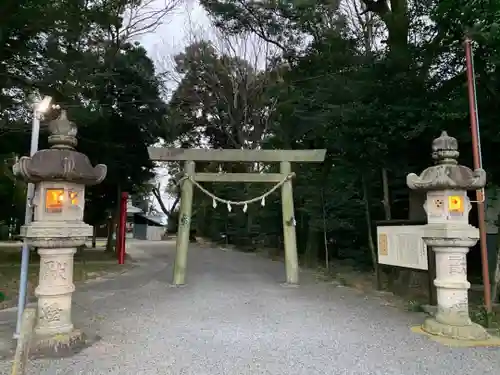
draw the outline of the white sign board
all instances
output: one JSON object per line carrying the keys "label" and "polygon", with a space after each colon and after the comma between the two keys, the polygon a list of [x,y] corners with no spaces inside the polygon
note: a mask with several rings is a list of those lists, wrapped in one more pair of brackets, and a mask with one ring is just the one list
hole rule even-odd
{"label": "white sign board", "polygon": [[424,225],[409,225],[407,226],[377,226],[377,233],[378,262],[381,264],[421,270],[428,270],[427,247],[422,238]]}

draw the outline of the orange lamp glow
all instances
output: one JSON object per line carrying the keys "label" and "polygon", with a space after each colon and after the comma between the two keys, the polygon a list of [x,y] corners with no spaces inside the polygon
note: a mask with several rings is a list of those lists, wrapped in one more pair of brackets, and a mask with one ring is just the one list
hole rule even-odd
{"label": "orange lamp glow", "polygon": [[64,196],[64,189],[48,189],[46,190],[45,199],[45,208],[47,212],[53,213],[60,212],[62,211]]}
{"label": "orange lamp glow", "polygon": [[448,199],[448,207],[450,212],[456,212],[463,213],[464,211],[464,200],[462,196],[449,196]]}
{"label": "orange lamp glow", "polygon": [[78,205],[78,192],[69,190],[68,194],[71,205]]}

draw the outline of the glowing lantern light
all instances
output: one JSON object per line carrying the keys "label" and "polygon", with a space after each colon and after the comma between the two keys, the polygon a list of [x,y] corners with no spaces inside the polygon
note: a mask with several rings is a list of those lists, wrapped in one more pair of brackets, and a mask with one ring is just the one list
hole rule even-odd
{"label": "glowing lantern light", "polygon": [[45,199],[45,206],[46,212],[53,213],[62,212],[63,203],[64,197],[64,189],[48,189],[46,190]]}
{"label": "glowing lantern light", "polygon": [[69,191],[68,194],[71,205],[78,205],[78,192],[74,191]]}
{"label": "glowing lantern light", "polygon": [[463,213],[464,211],[463,197],[461,196],[449,196],[448,199],[448,204],[449,210],[450,212],[454,212]]}

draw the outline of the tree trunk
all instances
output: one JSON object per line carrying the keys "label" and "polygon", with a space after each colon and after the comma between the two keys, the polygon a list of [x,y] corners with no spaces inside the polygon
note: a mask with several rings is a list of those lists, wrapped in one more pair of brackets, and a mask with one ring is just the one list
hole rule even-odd
{"label": "tree trunk", "polygon": [[378,280],[378,271],[379,273],[378,264],[378,260],[377,251],[374,243],[372,225],[371,214],[370,209],[369,196],[367,182],[364,174],[362,174],[362,181],[363,201],[365,209],[365,218],[367,226],[367,230],[368,244],[371,254],[373,266],[376,275]]}
{"label": "tree trunk", "polygon": [[[388,172],[386,168],[382,168],[381,175],[382,173],[382,179],[383,197],[382,204],[383,202],[384,214],[385,220],[391,220],[392,218],[391,209],[390,194],[388,176]],[[392,267],[391,266],[388,270],[385,266],[386,271],[388,284],[389,289],[392,289],[395,282],[398,278],[400,273],[398,268]]]}
{"label": "tree trunk", "polygon": [[93,227],[92,244],[92,248],[94,248],[95,250],[96,246],[97,230],[97,226],[94,225]]}
{"label": "tree trunk", "polygon": [[114,248],[115,252],[119,250],[116,247],[116,243],[118,242],[118,238],[120,234],[119,231],[119,226],[121,203],[121,196],[122,190],[120,185],[118,185],[117,188],[117,193],[116,202],[114,224],[113,228],[114,230],[114,237],[115,239],[114,244]]}
{"label": "tree trunk", "polygon": [[155,187],[152,190],[152,192],[159,204],[161,209],[165,215],[169,218],[171,217],[173,211],[174,212],[176,208],[176,207],[180,201],[181,195],[179,190],[176,197],[174,201],[170,210],[168,210],[163,201],[161,197],[161,194],[159,188]]}
{"label": "tree trunk", "polygon": [[113,217],[111,214],[108,218],[107,227],[107,239],[105,252],[112,252],[113,250],[113,240],[114,226],[114,222]]}
{"label": "tree trunk", "polygon": [[[308,229],[304,257],[305,265],[309,267],[313,267],[317,266],[319,259],[319,248],[321,232],[311,224],[311,215],[309,215],[308,222]],[[323,187],[327,182],[327,178],[333,166],[333,162],[327,158],[323,163],[321,174],[321,178],[320,182]],[[318,201],[318,206],[322,207],[322,211],[313,213],[315,215],[325,215],[324,206],[324,197],[323,192],[321,194],[317,194],[316,198]],[[323,227],[323,232],[325,232],[327,228]],[[325,237],[326,237],[326,233],[323,233]],[[323,221],[324,224],[327,221]],[[327,251],[326,247],[325,249],[326,253]]]}
{"label": "tree trunk", "polygon": [[318,239],[319,239],[320,232],[313,227],[315,226],[309,225],[308,228],[307,240],[305,252],[304,257],[304,264],[306,267],[313,268],[318,265],[319,251],[319,243]]}
{"label": "tree trunk", "polygon": [[253,219],[252,214],[247,212],[246,221],[246,225],[247,237],[250,241],[249,242],[252,249],[253,250],[255,250],[255,240],[252,229],[253,225]]}
{"label": "tree trunk", "polygon": [[329,265],[330,257],[328,243],[326,224],[326,213],[324,197],[324,190],[322,187],[321,194],[322,203],[323,225],[323,242],[325,254],[325,267],[328,272],[330,269],[330,263]]}
{"label": "tree trunk", "polygon": [[382,176],[383,198],[383,204],[384,210],[385,220],[390,220],[392,219],[391,210],[391,206],[389,188],[388,176],[387,169],[383,168],[382,169]]}
{"label": "tree trunk", "polygon": [[388,39],[388,43],[390,50],[391,58],[401,60],[403,66],[406,66],[409,55],[408,52],[409,21],[408,8],[408,0],[390,0],[391,8],[390,16],[385,18],[389,36]]}
{"label": "tree trunk", "polygon": [[375,13],[382,19],[386,26],[388,35],[387,43],[389,50],[390,61],[394,62],[399,69],[406,69],[410,62],[410,57],[408,45],[409,27],[408,0],[361,0],[365,4],[366,10]]}

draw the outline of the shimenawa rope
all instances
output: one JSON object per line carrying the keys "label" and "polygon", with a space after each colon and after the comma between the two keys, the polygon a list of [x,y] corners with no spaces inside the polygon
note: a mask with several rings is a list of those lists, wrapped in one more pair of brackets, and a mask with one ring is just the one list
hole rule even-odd
{"label": "shimenawa rope", "polygon": [[265,199],[271,194],[281,187],[285,182],[291,179],[295,175],[292,173],[286,176],[266,192],[259,196],[248,200],[240,201],[233,201],[224,199],[217,196],[212,193],[206,189],[202,186],[190,176],[184,176],[179,180],[178,184],[181,185],[184,180],[188,180],[192,182],[196,187],[213,200],[213,207],[216,208],[217,206],[217,202],[227,205],[228,211],[231,211],[231,206],[243,206],[243,212],[246,212],[249,204],[259,201],[261,201],[261,205],[265,207]]}

